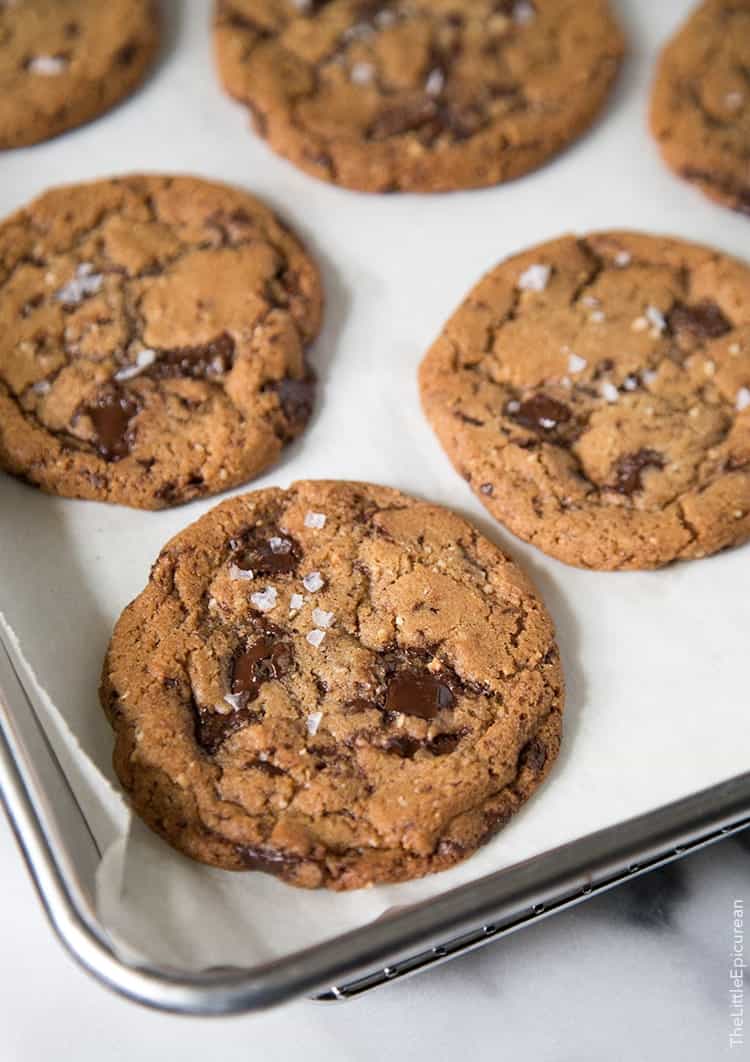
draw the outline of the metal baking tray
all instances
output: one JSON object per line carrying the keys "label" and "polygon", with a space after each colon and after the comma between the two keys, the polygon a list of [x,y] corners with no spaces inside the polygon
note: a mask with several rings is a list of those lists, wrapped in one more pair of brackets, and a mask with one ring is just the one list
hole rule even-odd
{"label": "metal baking tray", "polygon": [[[96,913],[96,875],[101,863],[95,808],[76,802],[76,774],[9,641],[0,634],[0,793],[50,921],[72,955],[103,983],[146,1005],[183,1013],[220,1014],[258,1010],[304,994],[328,1001],[350,998],[481,946],[750,824],[746,697],[743,673],[745,605],[732,610],[746,577],[747,550],[681,567],[673,577],[598,575],[563,569],[515,541],[503,543],[527,566],[556,618],[571,691],[564,753],[544,789],[498,839],[466,863],[467,876],[437,875],[413,903],[409,885],[398,887],[406,907],[311,947],[301,945],[271,962],[210,968],[199,973],[126,958]],[[313,358],[324,385],[320,413],[304,438],[260,486],[295,478],[340,477],[384,482],[464,510],[488,535],[502,537],[448,466],[419,411],[415,382],[417,360],[478,275],[507,254],[565,231],[631,227],[677,234],[747,255],[746,224],[697,196],[665,171],[642,126],[656,50],[689,9],[692,0],[613,0],[630,39],[631,56],[603,122],[559,159],[514,185],[453,197],[358,197],[313,181],[274,157],[246,129],[246,116],[221,96],[211,64],[207,27],[211,0],[164,4],[168,37],[161,64],[140,93],[97,123],[28,151],[6,153],[0,165],[1,216],[49,185],[138,170],[191,172],[243,186],[274,205],[308,242],[322,263],[328,299],[327,329]],[[70,662],[75,679],[65,691],[60,715],[101,771],[108,755],[110,734],[82,735],[77,723],[105,726],[93,701],[104,641],[120,608],[139,590],[158,546],[212,503],[148,516],[50,499],[5,481],[0,482],[0,517],[6,518],[0,555],[0,598],[40,679],[59,700],[60,674]],[[663,646],[662,628],[668,614],[679,618],[685,630]],[[44,632],[41,598],[56,625]],[[629,662],[636,656],[641,673],[634,682]],[[666,757],[654,772],[650,755]],[[619,669],[612,644],[626,661]]]}
{"label": "metal baking tray", "polygon": [[255,968],[220,967],[195,974],[153,965],[129,965],[118,957],[95,913],[92,883],[101,854],[15,668],[9,648],[0,639],[0,796],[49,920],[63,944],[82,967],[108,987],[137,1002],[160,1010],[197,1015],[220,1015],[261,1010],[306,994],[326,1002],[349,1000],[382,985],[408,977],[484,945],[750,826],[750,772],[647,814],[593,834],[327,942]]}

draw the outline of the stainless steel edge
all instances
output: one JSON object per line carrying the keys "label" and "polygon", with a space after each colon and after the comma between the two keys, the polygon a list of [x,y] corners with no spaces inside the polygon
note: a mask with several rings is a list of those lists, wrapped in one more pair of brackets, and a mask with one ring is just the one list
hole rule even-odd
{"label": "stainless steel edge", "polygon": [[[91,852],[93,839],[9,657],[0,644],[0,795],[50,922],[68,951],[86,970],[110,988],[149,1007],[178,1013],[216,1015],[257,1011],[306,994],[337,1000],[361,993],[376,984],[419,971],[562,909],[723,835],[750,825],[750,772],[618,826],[591,835],[409,909],[280,960],[246,969],[224,968],[192,974],[151,965],[130,965],[120,960],[96,917],[90,880],[87,884],[78,861],[69,857],[70,830],[77,832],[76,851]],[[54,799],[50,800],[49,785],[54,785]]]}

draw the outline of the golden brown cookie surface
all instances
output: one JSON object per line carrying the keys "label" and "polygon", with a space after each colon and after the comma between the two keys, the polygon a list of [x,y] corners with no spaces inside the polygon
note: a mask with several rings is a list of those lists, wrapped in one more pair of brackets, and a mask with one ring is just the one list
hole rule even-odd
{"label": "golden brown cookie surface", "polygon": [[320,327],[321,293],[317,269],[298,242],[258,200],[236,189],[188,177],[135,176],[52,190],[0,224],[0,467],[54,494],[122,503],[141,508],[161,508],[245,482],[276,460],[284,444],[301,432],[311,412],[314,386],[304,353]]}
{"label": "golden brown cookie surface", "polygon": [[274,149],[311,174],[347,187],[365,191],[441,191],[490,185],[516,177],[540,165],[588,127],[604,103],[623,51],[623,38],[604,0],[354,0],[217,0],[214,40],[220,74],[227,91],[250,108],[258,129]]}
{"label": "golden brown cookie surface", "polygon": [[750,0],[707,0],[700,5],[662,52],[652,95],[650,123],[666,162],[677,174],[694,183],[708,196],[741,213],[750,215]]}
{"label": "golden brown cookie surface", "polygon": [[505,821],[538,786],[558,752],[563,702],[562,677],[552,624],[528,580],[502,552],[457,515],[387,488],[342,482],[300,482],[286,490],[263,490],[224,502],[167,544],[156,563],[146,590],[122,613],[103,669],[102,702],[117,734],[115,769],[137,812],[173,845],[199,860],[231,869],[264,869],[295,885],[341,889],[404,880],[447,867],[468,855]]}
{"label": "golden brown cookie surface", "polygon": [[35,144],[93,119],[132,92],[140,84],[154,59],[159,39],[158,5],[149,0],[5,0],[0,3],[0,149]]}
{"label": "golden brown cookie surface", "polygon": [[750,267],[711,249],[676,240],[631,233],[597,233],[584,238],[564,237],[502,262],[479,283],[446,326],[420,367],[423,407],[446,452],[491,513],[522,538],[570,564],[601,569],[652,568],[677,559],[703,556],[750,538]]}

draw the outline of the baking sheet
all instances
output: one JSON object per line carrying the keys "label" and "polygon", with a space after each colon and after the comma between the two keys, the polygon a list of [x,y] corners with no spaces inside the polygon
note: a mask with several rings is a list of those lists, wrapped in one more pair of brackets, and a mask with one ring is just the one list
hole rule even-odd
{"label": "baking sheet", "polygon": [[0,212],[5,214],[51,184],[137,170],[190,172],[234,183],[264,197],[296,228],[322,263],[327,296],[326,325],[312,356],[321,381],[318,411],[308,432],[256,486],[287,485],[296,478],[353,478],[385,483],[456,508],[511,552],[532,574],[556,621],[568,685],[565,741],[550,781],[502,832],[466,864],[423,881],[343,895],[297,891],[261,874],[234,875],[198,866],[173,852],[128,815],[112,784],[112,736],[97,701],[98,676],[110,631],[122,607],[143,588],[151,563],[164,541],[213,505],[216,499],[157,514],[51,498],[0,475],[0,605],[40,686],[36,697],[104,855],[98,878],[99,915],[125,950],[188,969],[227,963],[250,965],[364,924],[392,907],[409,905],[747,770],[750,729],[747,690],[748,575],[749,547],[655,573],[594,574],[568,568],[523,545],[493,523],[445,458],[419,410],[415,371],[422,354],[473,282],[498,259],[565,231],[628,227],[681,235],[750,257],[750,223],[707,202],[664,170],[645,129],[646,100],[656,51],[692,6],[685,0],[621,0],[614,3],[628,32],[631,52],[610,107],[592,132],[540,172],[505,187],[443,197],[366,197],[318,184],[276,158],[247,130],[245,112],[221,96],[210,56],[210,0],[167,0],[167,42],[162,62],[141,92],[106,118],[48,144],[0,156]]}

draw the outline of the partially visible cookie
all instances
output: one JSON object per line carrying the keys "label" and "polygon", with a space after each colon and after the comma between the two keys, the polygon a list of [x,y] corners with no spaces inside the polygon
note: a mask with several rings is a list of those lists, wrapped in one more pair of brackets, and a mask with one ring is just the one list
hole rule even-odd
{"label": "partially visible cookie", "polygon": [[159,38],[158,6],[151,0],[0,0],[0,149],[35,144],[91,120],[131,93],[142,81],[156,54]]}
{"label": "partially visible cookie", "polygon": [[167,841],[193,858],[228,869],[270,871],[293,885],[340,890],[405,880],[448,867],[469,855],[506,821],[542,782],[558,752],[563,704],[563,679],[551,621],[529,582],[508,557],[455,514],[385,487],[343,482],[299,482],[287,490],[263,490],[224,502],[169,542],[154,565],[147,587],[119,618],[104,666],[100,698],[116,732],[115,768],[136,812]]}
{"label": "partially visible cookie", "polygon": [[190,177],[136,176],[52,190],[0,224],[0,467],[52,493],[157,509],[244,483],[274,462],[285,444],[302,431],[312,410],[314,382],[304,354],[319,330],[322,297],[317,269],[296,238],[257,200],[242,191]]}
{"label": "partially visible cookie", "polygon": [[563,237],[500,263],[474,288],[427,355],[420,370],[423,407],[448,455],[488,510],[517,535],[569,564],[598,569],[654,568],[679,558],[697,558],[750,538],[750,267],[717,251],[678,240],[625,232]]}
{"label": "partially visible cookie", "polygon": [[436,192],[493,185],[533,170],[582,133],[601,110],[623,54],[623,36],[604,0],[316,0],[216,0],[215,43],[219,72],[227,92],[250,108],[257,129],[273,149],[310,174],[346,187],[369,192]]}
{"label": "partially visible cookie", "polygon": [[660,59],[651,100],[651,128],[667,164],[680,176],[692,182],[711,198],[750,217],[750,0],[704,0],[666,47]]}

